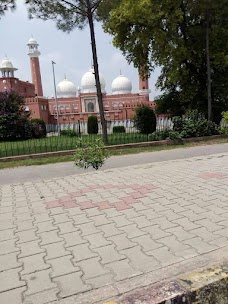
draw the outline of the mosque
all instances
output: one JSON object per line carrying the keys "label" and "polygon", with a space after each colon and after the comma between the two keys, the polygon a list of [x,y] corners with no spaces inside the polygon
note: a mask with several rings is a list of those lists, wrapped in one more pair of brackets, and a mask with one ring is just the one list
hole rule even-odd
{"label": "mosque", "polygon": [[[0,68],[2,75],[0,79],[0,91],[13,90],[25,97],[25,111],[30,111],[32,118],[40,118],[44,120],[46,124],[56,124],[58,118],[60,124],[67,123],[82,122],[87,122],[89,116],[93,115],[97,116],[99,121],[99,112],[95,82],[94,69],[92,68],[83,75],[81,79],[81,86],[77,88],[73,82],[65,78],[57,84],[56,88],[57,98],[48,98],[44,97],[42,86],[41,71],[39,61],[40,52],[38,42],[32,37],[28,42],[28,55],[30,58],[31,73],[32,83],[27,81],[23,81],[15,77],[15,73],[17,70],[9,59],[5,58],[2,62]],[[100,73],[100,79],[103,96],[103,102],[106,122],[110,122],[118,120],[126,121],[134,115],[134,109],[140,104],[145,104],[152,108],[155,108],[155,103],[149,100],[149,94],[150,92],[148,79],[144,80],[139,75],[139,89],[138,93],[132,93],[132,83],[127,77],[121,74],[112,81],[112,94],[107,94],[105,88],[106,87],[105,78]]]}

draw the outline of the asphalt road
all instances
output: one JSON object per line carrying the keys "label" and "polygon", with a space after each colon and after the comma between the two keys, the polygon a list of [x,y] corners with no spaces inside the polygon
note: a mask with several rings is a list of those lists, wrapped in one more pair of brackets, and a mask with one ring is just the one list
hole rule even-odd
{"label": "asphalt road", "polygon": [[[219,153],[228,152],[228,143],[224,144],[220,144],[200,146],[196,147],[184,148],[179,148],[171,150],[166,150],[155,152],[145,152],[137,154],[129,155],[118,156],[114,156],[108,159],[105,164],[100,170],[105,170],[114,168],[118,168],[141,164],[144,164],[163,161],[188,158],[206,155],[210,155]],[[0,170],[0,185],[9,184],[19,183],[23,182],[40,180],[58,177],[62,177],[77,174],[81,174],[93,171],[93,169],[83,170],[78,168],[71,162],[66,162],[64,163],[49,164],[47,165],[31,166]]]}

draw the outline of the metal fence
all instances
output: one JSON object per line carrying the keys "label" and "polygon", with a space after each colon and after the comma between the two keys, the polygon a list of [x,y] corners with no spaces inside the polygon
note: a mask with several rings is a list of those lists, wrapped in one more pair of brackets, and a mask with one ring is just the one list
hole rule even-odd
{"label": "metal fence", "polygon": [[[77,122],[60,124],[59,126],[56,124],[47,124],[46,127],[48,135],[58,134],[58,128],[62,131],[69,130],[73,130],[81,135],[85,135],[88,134],[87,131],[87,122],[85,121],[79,121]],[[138,131],[134,126],[134,122],[131,120],[116,120],[112,121],[107,121],[107,128],[108,134],[112,134],[113,132],[113,127],[118,126],[124,126],[126,131],[126,133],[137,133]],[[157,131],[160,131],[166,129],[171,129],[173,128],[173,124],[171,119],[166,117],[158,117],[156,127]],[[100,122],[98,125],[98,134],[102,134],[102,128]]]}
{"label": "metal fence", "polygon": [[[68,150],[72,150],[76,148],[76,143],[79,137],[81,138],[84,143],[102,137],[102,131],[101,126],[99,123],[98,134],[94,135],[88,135],[87,130],[87,122],[80,121],[80,122],[60,124],[59,128],[57,124],[50,124],[46,125],[47,135],[45,138],[11,141],[4,141],[0,142],[0,158],[12,156],[32,154]],[[149,140],[147,135],[139,133],[135,127],[133,121],[129,120],[114,120],[116,121],[107,122],[108,138],[108,144],[112,145],[145,142]],[[165,118],[157,118],[157,132],[166,129],[173,129],[173,124],[171,119]],[[124,126],[126,133],[114,133],[112,129],[116,126]],[[61,130],[61,132],[57,131]]]}

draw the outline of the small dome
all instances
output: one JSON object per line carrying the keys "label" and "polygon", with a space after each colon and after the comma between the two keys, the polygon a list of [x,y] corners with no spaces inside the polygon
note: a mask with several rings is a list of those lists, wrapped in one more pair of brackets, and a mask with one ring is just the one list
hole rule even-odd
{"label": "small dome", "polygon": [[118,77],[113,80],[112,85],[112,93],[113,95],[118,94],[130,94],[132,89],[132,84],[130,80],[126,77],[124,75],[120,74]]}
{"label": "small dome", "polygon": [[11,69],[14,69],[12,62],[7,58],[6,58],[2,61],[1,68]]}
{"label": "small dome", "polygon": [[17,70],[18,69],[14,67],[11,61],[7,58],[4,58],[2,62],[0,68],[1,71],[9,71],[13,73],[13,72]]}
{"label": "small dome", "polygon": [[[94,70],[93,68],[84,74],[81,80],[82,93],[94,93],[97,91],[96,88],[95,77]],[[106,85],[105,80],[102,74],[99,74],[100,81],[101,87],[102,94],[103,93],[105,93],[105,87]]]}
{"label": "small dome", "polygon": [[29,45],[33,44],[34,45],[38,45],[37,41],[32,37],[31,37],[28,42],[27,45]]}
{"label": "small dome", "polygon": [[76,87],[73,82],[70,81],[65,78],[64,80],[58,83],[57,88],[57,95],[59,98],[63,98],[76,97],[76,91],[77,93]]}

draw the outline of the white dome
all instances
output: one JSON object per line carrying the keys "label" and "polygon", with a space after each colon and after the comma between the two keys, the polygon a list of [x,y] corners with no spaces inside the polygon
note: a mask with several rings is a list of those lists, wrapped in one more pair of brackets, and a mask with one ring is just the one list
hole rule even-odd
{"label": "white dome", "polygon": [[1,68],[6,69],[14,69],[12,62],[7,58],[6,58],[2,61]]}
{"label": "white dome", "polygon": [[130,94],[132,89],[132,84],[130,80],[126,77],[123,75],[119,75],[118,77],[113,80],[112,85],[112,93],[113,95],[118,94]]}
{"label": "white dome", "polygon": [[57,95],[59,98],[63,98],[76,97],[76,91],[77,93],[76,87],[73,82],[70,81],[65,78],[64,80],[58,83],[57,88]]}
{"label": "white dome", "polygon": [[[95,77],[94,70],[93,68],[84,74],[81,80],[82,93],[96,93],[96,88]],[[102,74],[99,74],[100,81],[101,87],[102,94],[103,93],[105,93],[105,87],[106,85],[105,80]]]}
{"label": "white dome", "polygon": [[32,44],[38,45],[37,41],[32,37],[31,37],[28,42],[27,44],[29,45]]}

